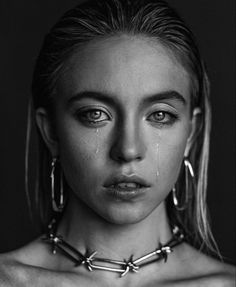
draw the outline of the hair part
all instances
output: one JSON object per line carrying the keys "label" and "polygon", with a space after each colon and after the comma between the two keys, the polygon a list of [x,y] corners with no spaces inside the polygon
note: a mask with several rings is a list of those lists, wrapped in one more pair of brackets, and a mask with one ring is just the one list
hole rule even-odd
{"label": "hair part", "polygon": [[[183,228],[187,234],[189,243],[205,251],[218,251],[209,225],[206,201],[207,177],[209,154],[209,139],[211,123],[211,112],[209,98],[210,91],[209,82],[204,64],[192,33],[175,11],[164,0],[105,0],[95,1],[91,0],[77,6],[66,13],[50,31],[46,36],[35,67],[32,84],[33,108],[43,107],[52,112],[53,102],[56,95],[56,86],[62,70],[71,55],[81,47],[93,41],[121,35],[142,36],[156,40],[163,44],[177,59],[189,74],[191,81],[191,112],[196,107],[201,108],[201,113],[198,117],[198,126],[193,145],[190,151],[189,158],[195,172],[196,185],[187,190],[181,190],[182,195],[186,192],[192,200],[184,211],[180,212],[175,209],[169,195],[166,200],[169,219],[171,225],[177,224]],[[47,225],[51,215],[50,200],[50,185],[48,181],[50,166],[51,156],[39,133],[39,153],[37,166],[36,185],[37,203],[43,227]],[[184,182],[184,172],[180,172],[178,182]]]}

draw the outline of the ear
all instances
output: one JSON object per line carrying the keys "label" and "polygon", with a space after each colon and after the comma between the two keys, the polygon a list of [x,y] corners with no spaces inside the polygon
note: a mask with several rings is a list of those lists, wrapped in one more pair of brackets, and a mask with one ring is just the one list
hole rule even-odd
{"label": "ear", "polygon": [[185,149],[184,156],[187,157],[189,156],[189,153],[194,142],[198,133],[197,129],[198,129],[199,125],[198,127],[197,123],[199,120],[200,115],[201,117],[201,109],[197,107],[193,111],[191,123],[191,129],[190,134],[187,140],[186,148]]}
{"label": "ear", "polygon": [[46,145],[50,151],[53,158],[58,156],[58,142],[56,138],[55,127],[53,127],[52,121],[47,112],[44,108],[38,108],[36,111],[36,122],[39,129],[42,137]]}

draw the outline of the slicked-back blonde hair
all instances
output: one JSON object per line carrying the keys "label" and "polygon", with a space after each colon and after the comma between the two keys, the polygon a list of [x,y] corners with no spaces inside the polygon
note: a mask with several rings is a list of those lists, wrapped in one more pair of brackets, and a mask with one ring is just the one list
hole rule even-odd
{"label": "slicked-back blonde hair", "polygon": [[[206,201],[207,179],[207,174],[209,154],[209,140],[211,121],[211,112],[209,100],[209,83],[205,68],[193,35],[179,16],[164,0],[102,0],[94,1],[90,0],[80,4],[66,13],[61,18],[46,36],[35,66],[32,85],[32,105],[35,110],[40,107],[47,109],[53,117],[53,104],[57,97],[55,89],[61,71],[73,53],[89,42],[124,34],[141,36],[156,40],[164,45],[176,58],[189,74],[191,81],[191,113],[196,106],[202,111],[198,116],[195,138],[189,154],[189,159],[192,164],[195,174],[195,184],[185,190],[185,175],[183,171],[180,172],[177,184],[181,185],[181,193],[184,197],[187,191],[190,200],[186,209],[180,212],[174,207],[170,194],[166,200],[167,210],[171,226],[176,224],[183,228],[187,236],[187,241],[194,246],[200,248],[204,251],[214,250],[214,242],[208,221]],[[36,203],[40,216],[43,229],[47,225],[51,216],[50,182],[49,180],[51,156],[38,131],[38,156],[35,194],[28,197],[37,198]],[[26,182],[28,186],[28,164],[26,164]],[[26,163],[28,162],[29,148],[27,144]],[[29,132],[27,142],[29,143]]]}

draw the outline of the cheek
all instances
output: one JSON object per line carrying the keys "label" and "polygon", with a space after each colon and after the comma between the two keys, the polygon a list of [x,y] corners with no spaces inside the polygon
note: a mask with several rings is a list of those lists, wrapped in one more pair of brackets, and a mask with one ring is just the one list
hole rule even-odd
{"label": "cheek", "polygon": [[69,185],[73,190],[84,189],[86,184],[86,190],[88,187],[88,183],[96,184],[96,172],[101,165],[102,159],[102,144],[97,130],[90,130],[85,133],[82,129],[78,130],[78,126],[71,124],[66,125],[61,125],[59,133],[59,150],[60,158],[65,176]]}
{"label": "cheek", "polygon": [[182,164],[183,158],[188,136],[188,127],[184,130],[173,132],[171,136],[163,134],[160,139],[159,150],[159,171],[160,175],[164,182],[170,184],[169,188],[171,189],[178,177],[180,169]]}

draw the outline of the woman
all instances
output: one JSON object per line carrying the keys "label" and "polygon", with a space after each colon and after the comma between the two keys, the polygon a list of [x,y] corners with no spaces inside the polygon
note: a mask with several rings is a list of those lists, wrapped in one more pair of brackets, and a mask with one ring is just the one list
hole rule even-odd
{"label": "woman", "polygon": [[162,0],[133,1],[117,0],[86,1],[65,14],[47,35],[37,61],[32,84],[33,105],[39,136],[39,156],[37,185],[38,205],[41,216],[44,235],[22,248],[1,256],[0,286],[234,286],[234,268],[207,255],[217,253],[208,223],[205,203],[210,124],[209,84],[204,66],[192,34],[175,12]]}

